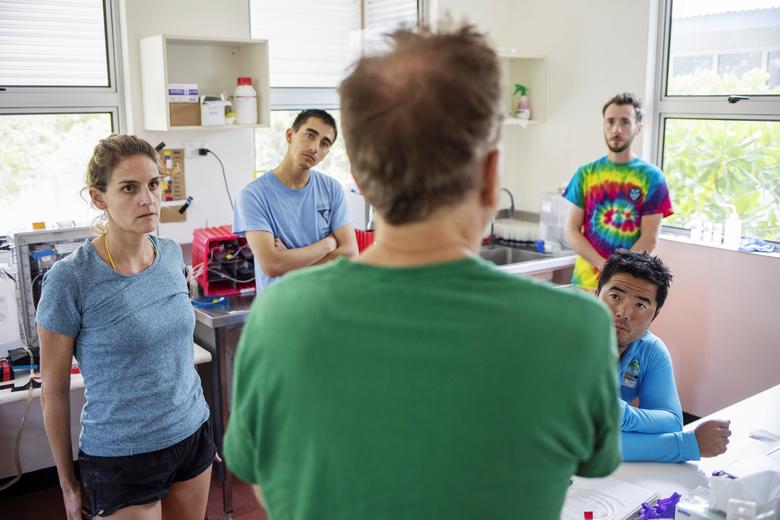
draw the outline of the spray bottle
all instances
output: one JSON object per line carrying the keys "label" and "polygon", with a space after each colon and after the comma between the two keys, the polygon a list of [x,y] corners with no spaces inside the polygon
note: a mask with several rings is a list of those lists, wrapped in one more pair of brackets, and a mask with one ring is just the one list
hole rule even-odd
{"label": "spray bottle", "polygon": [[515,90],[513,95],[519,94],[518,102],[516,106],[515,117],[526,120],[530,119],[530,108],[527,95],[527,88],[523,85],[519,84],[515,84]]}

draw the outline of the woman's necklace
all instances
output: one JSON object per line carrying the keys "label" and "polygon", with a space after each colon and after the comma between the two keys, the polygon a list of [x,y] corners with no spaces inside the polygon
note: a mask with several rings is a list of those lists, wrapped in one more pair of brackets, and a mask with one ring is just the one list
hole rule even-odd
{"label": "woman's necklace", "polygon": [[[109,245],[108,237],[106,232],[103,236],[104,238],[104,243],[109,261],[112,268],[116,273],[117,270],[114,261],[110,252]],[[152,247],[155,258],[157,254],[157,250],[153,241],[149,238],[150,243]]]}

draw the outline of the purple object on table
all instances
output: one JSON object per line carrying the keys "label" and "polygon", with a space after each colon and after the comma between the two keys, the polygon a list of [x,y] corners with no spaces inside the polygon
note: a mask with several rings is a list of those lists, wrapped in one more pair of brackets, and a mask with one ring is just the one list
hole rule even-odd
{"label": "purple object on table", "polygon": [[675,515],[676,504],[680,501],[681,495],[675,492],[670,497],[663,499],[659,499],[652,507],[646,503],[642,503],[642,511],[636,520],[665,519],[673,519]]}

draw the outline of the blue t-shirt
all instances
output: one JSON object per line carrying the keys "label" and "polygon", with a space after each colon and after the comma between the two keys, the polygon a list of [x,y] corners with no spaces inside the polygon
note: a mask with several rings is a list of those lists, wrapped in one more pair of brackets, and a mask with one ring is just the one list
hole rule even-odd
{"label": "blue t-shirt", "polygon": [[123,275],[116,272],[100,258],[89,240],[67,257],[57,262],[45,276],[36,318],[37,323],[49,331],[75,338],[74,353],[84,378],[86,402],[81,414],[80,449],[91,456],[124,456],[155,451],[173,445],[194,433],[209,417],[199,378],[194,368],[193,337],[195,318],[188,293],[180,247],[174,241],[151,237],[158,253],[150,268],[134,275]]}
{"label": "blue t-shirt", "polygon": [[[700,459],[699,447],[693,431],[683,432],[682,410],[675,382],[671,357],[664,343],[648,331],[643,336],[628,346],[620,360],[618,374],[620,386],[621,426],[624,461],[643,461],[676,462]],[[638,397],[639,407],[629,405]]]}
{"label": "blue t-shirt", "polygon": [[[265,231],[280,239],[288,249],[308,246],[321,240],[336,230],[350,222],[342,188],[336,180],[316,170],[311,170],[309,181],[306,186],[300,189],[293,189],[286,186],[270,170],[241,189],[234,211],[233,232],[242,236],[248,231]],[[258,293],[265,287],[277,279],[264,273],[258,259],[255,255],[255,267],[256,285]]]}

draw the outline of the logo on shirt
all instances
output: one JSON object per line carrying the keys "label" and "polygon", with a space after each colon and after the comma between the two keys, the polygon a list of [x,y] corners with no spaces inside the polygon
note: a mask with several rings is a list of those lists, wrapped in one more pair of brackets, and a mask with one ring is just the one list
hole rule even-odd
{"label": "logo on shirt", "polygon": [[633,201],[638,201],[641,196],[641,192],[640,188],[636,187],[630,189],[628,194],[630,199]]}
{"label": "logo on shirt", "polygon": [[622,386],[625,386],[629,388],[636,388],[638,381],[640,373],[640,364],[637,359],[633,359],[629,364],[624,374],[622,382]]}
{"label": "logo on shirt", "polygon": [[321,208],[317,209],[317,211],[320,216],[324,221],[326,225],[330,225],[331,215],[332,211],[331,208]]}

